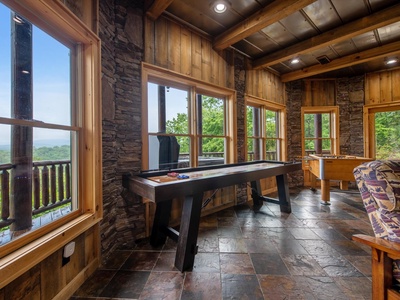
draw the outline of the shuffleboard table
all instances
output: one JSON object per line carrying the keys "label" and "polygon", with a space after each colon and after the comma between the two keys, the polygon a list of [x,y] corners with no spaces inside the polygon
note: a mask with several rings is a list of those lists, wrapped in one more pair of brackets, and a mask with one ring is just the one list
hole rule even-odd
{"label": "shuffleboard table", "polygon": [[[259,210],[264,201],[280,205],[281,211],[291,213],[291,208],[289,190],[286,173],[301,170],[301,162],[254,161],[244,163],[217,165],[193,168],[178,169],[165,171],[143,171],[139,174],[123,176],[123,186],[136,194],[156,203],[156,208],[150,240],[150,244],[155,247],[162,245],[166,242],[167,236],[178,242],[175,260],[175,267],[182,272],[192,269],[197,251],[197,239],[204,192],[220,188],[248,182],[251,186],[254,209]],[[168,226],[173,199],[177,197],[184,197],[179,232]],[[261,195],[260,179],[276,176],[278,192],[278,199],[266,197]],[[178,178],[177,172],[182,178]]]}

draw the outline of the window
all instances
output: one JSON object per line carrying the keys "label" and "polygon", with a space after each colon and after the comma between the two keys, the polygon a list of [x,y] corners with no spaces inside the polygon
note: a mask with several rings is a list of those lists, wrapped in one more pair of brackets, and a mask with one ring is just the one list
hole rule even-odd
{"label": "window", "polygon": [[[66,241],[82,232],[99,221],[101,216],[101,148],[99,82],[99,53],[100,41],[94,34],[67,11],[59,1],[4,1],[0,5],[0,39],[3,51],[0,60],[0,204],[2,216],[0,223],[0,259],[18,248],[22,249],[10,262],[5,259],[1,260],[0,271],[7,265],[19,270],[25,270],[58,247],[60,235]],[[0,284],[11,279],[1,275]],[[46,234],[46,239],[40,238]]]}
{"label": "window", "polygon": [[148,117],[144,131],[144,150],[143,168],[154,170],[162,169],[167,170],[172,169],[228,163],[232,163],[234,158],[233,154],[234,129],[229,120],[233,120],[234,111],[233,102],[234,91],[189,80],[183,76],[168,74],[168,70],[163,70],[157,67],[144,64],[143,72],[144,80],[147,84],[147,92],[142,113]]}
{"label": "window", "polygon": [[310,154],[331,154],[338,155],[339,151],[338,136],[337,137],[339,120],[338,119],[338,108],[326,106],[327,107],[302,107],[302,117],[303,149],[303,156],[306,156]]}
{"label": "window", "polygon": [[285,106],[248,96],[246,100],[247,102],[247,109],[246,120],[248,161],[259,160],[285,160],[283,149],[286,149],[283,145],[285,141],[283,137],[283,130]]}
{"label": "window", "polygon": [[396,103],[392,103],[389,105],[373,105],[364,107],[364,126],[365,136],[367,140],[366,157],[372,157],[378,159],[400,159],[400,145],[398,137],[400,136],[400,104]]}

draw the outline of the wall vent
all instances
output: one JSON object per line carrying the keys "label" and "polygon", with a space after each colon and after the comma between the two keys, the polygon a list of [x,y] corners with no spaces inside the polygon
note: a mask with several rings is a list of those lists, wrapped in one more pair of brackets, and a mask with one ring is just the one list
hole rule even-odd
{"label": "wall vent", "polygon": [[330,59],[326,56],[325,55],[323,56],[317,57],[316,59],[318,60],[320,64],[325,65],[323,64],[328,64],[330,61]]}

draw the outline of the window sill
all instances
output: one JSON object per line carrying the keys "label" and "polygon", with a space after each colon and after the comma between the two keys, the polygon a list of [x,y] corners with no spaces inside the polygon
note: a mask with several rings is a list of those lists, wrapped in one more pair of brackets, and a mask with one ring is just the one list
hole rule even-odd
{"label": "window sill", "polygon": [[71,221],[51,232],[24,246],[10,254],[0,259],[0,289],[2,288],[37,264],[75,238],[101,221],[97,214],[86,213]]}

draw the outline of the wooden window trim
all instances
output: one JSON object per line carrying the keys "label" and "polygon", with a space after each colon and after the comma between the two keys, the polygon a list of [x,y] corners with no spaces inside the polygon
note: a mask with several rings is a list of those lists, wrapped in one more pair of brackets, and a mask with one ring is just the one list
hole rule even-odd
{"label": "wooden window trim", "polygon": [[[81,210],[71,214],[71,217],[61,219],[16,240],[17,244],[13,242],[0,247],[0,289],[60,248],[67,243],[98,223],[102,217],[102,172],[101,149],[101,96],[100,73],[101,64],[100,43],[98,36],[89,29],[59,1],[47,0],[3,0],[1,1],[11,9],[22,14],[37,26],[54,36],[67,45],[72,46],[80,45],[77,59],[78,71],[71,68],[72,73],[77,71],[77,80],[72,86],[73,92],[82,91],[75,95],[82,104],[76,119],[79,130],[79,170],[78,195],[81,206]],[[100,249],[94,249],[98,257]]]}
{"label": "wooden window trim", "polygon": [[[195,97],[196,93],[202,93],[206,95],[226,99],[226,110],[228,113],[225,118],[227,142],[226,163],[233,163],[237,162],[237,147],[236,112],[236,91],[231,89],[212,84],[181,74],[177,72],[165,69],[148,63],[142,62],[142,137],[143,141],[142,156],[142,169],[147,169],[149,160],[148,151],[148,105],[147,107],[148,92],[147,85],[149,81],[169,86],[172,82],[174,87],[180,88],[185,90],[189,90],[191,97]],[[196,121],[191,118],[190,130],[189,135],[193,135],[196,126],[192,123]],[[196,148],[191,144],[190,157],[197,157]],[[190,115],[193,115],[193,107],[191,107]]]}
{"label": "wooden window trim", "polygon": [[[257,97],[251,95],[245,94],[245,104],[246,108],[249,105],[269,110],[278,112],[279,122],[279,135],[278,139],[280,140],[280,151],[279,155],[280,155],[282,161],[287,161],[287,136],[286,105],[278,103]],[[245,130],[245,141],[247,141],[247,130]],[[247,114],[245,114],[245,124],[247,124]]]}
{"label": "wooden window trim", "polygon": [[334,153],[331,153],[335,155],[340,155],[339,138],[339,106],[311,106],[309,107],[301,107],[301,126],[302,148],[302,155],[305,156],[305,147],[304,124],[304,114],[323,113],[328,113],[334,118],[331,123],[331,127],[333,139],[333,143],[332,148]]}
{"label": "wooden window trim", "polygon": [[363,127],[364,135],[363,133],[364,139],[364,156],[366,157],[375,158],[376,154],[375,128],[375,121],[374,117],[375,113],[382,112],[388,112],[398,110],[400,110],[400,101],[395,101],[395,102],[380,104],[375,104],[365,105],[363,108]]}

